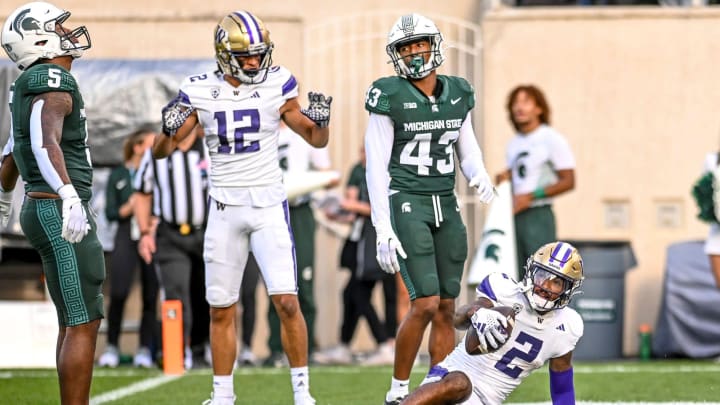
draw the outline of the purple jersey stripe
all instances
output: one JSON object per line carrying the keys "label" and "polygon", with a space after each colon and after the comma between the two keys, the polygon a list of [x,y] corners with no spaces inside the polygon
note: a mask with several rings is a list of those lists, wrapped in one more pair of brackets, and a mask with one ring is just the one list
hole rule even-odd
{"label": "purple jersey stripe", "polygon": [[[244,13],[234,12],[234,14],[240,18],[245,26],[245,28],[249,36],[250,40],[250,44],[254,44],[257,42],[256,41],[253,35],[253,30],[252,32],[250,24],[248,21],[245,17]],[[254,22],[254,25],[257,26],[257,22]]]}
{"label": "purple jersey stripe", "polygon": [[282,87],[282,93],[283,97],[285,95],[297,87],[297,82],[294,76],[292,74],[290,77]]}
{"label": "purple jersey stripe", "polygon": [[178,96],[180,100],[180,102],[189,105],[187,106],[191,105],[189,98],[189,96],[181,90],[180,90],[178,94]]}
{"label": "purple jersey stripe", "polygon": [[297,270],[296,251],[294,238],[290,221],[289,207],[287,199],[283,203],[283,207],[285,222],[286,222],[292,246],[291,245],[292,250],[293,262],[294,272],[293,272],[295,280],[296,293],[298,289]]}
{"label": "purple jersey stripe", "polygon": [[490,276],[486,276],[481,283],[477,286],[476,291],[479,293],[483,294],[489,298],[493,301],[497,301],[497,298],[490,284],[489,277]]}
{"label": "purple jersey stripe", "polygon": [[436,365],[435,365],[430,368],[430,369],[426,377],[426,378],[433,377],[437,377],[442,378],[446,376],[449,372],[449,370],[440,366]]}

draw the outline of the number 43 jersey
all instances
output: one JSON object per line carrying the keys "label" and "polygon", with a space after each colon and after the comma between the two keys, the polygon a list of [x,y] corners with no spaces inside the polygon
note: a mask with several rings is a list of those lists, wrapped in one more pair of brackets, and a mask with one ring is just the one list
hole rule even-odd
{"label": "number 43 jersey", "polygon": [[465,350],[464,341],[459,344],[446,361],[451,363],[451,368],[459,369],[467,373],[473,384],[473,393],[471,398],[480,398],[484,404],[499,404],[533,371],[543,366],[549,359],[559,357],[573,350],[583,333],[584,325],[581,317],[574,309],[567,307],[551,311],[542,316],[530,308],[521,286],[504,273],[491,273],[478,286],[476,290],[477,296],[487,298],[499,305],[514,307],[516,313],[513,331],[507,342],[497,351],[483,355],[469,355]]}
{"label": "number 43 jersey", "polygon": [[[281,116],[279,112],[280,107],[289,99],[298,97],[298,86],[295,78],[285,67],[273,66],[268,71],[266,80],[261,83],[252,85],[245,84],[235,87],[228,83],[220,72],[210,72],[186,78],[181,85],[179,94],[183,102],[197,109],[199,121],[204,130],[206,143],[211,161],[210,177],[212,190],[211,195],[220,201],[232,204],[227,198],[227,189],[265,187],[270,186],[274,189],[282,189],[282,173],[279,166],[278,147],[278,135]],[[224,198],[218,199],[216,193],[224,192]]]}
{"label": "number 43 jersey", "polygon": [[429,99],[406,79],[395,76],[382,78],[374,82],[366,94],[365,109],[372,113],[388,116],[394,123],[394,138],[389,168],[391,189],[419,194],[448,194],[453,192],[455,184],[455,168],[453,147],[459,135],[459,130],[475,103],[474,91],[471,85],[463,78],[452,76],[438,75],[439,96],[435,99]]}

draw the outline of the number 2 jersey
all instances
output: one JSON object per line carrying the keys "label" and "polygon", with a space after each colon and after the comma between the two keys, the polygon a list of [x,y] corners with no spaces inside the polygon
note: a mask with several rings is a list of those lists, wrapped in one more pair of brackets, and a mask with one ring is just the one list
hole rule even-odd
{"label": "number 2 jersey", "polygon": [[287,198],[282,183],[283,178],[279,163],[278,150],[278,135],[281,116],[279,109],[289,99],[297,97],[298,89],[296,78],[286,69],[279,66],[269,68],[266,80],[261,83],[251,85],[245,84],[235,87],[228,83],[221,72],[209,72],[188,77],[181,84],[179,94],[183,103],[196,108],[200,124],[204,130],[206,143],[211,161],[210,170],[210,194],[215,200],[232,205],[248,205],[264,207],[280,203]]}
{"label": "number 2 jersey", "polygon": [[504,273],[491,273],[476,288],[477,296],[489,299],[497,305],[509,306],[515,309],[515,324],[511,335],[506,343],[497,351],[483,355],[468,355],[465,349],[464,339],[440,365],[450,370],[460,370],[467,374],[473,385],[473,393],[467,403],[478,403],[478,399],[484,404],[501,404],[514,389],[533,371],[543,366],[549,359],[559,357],[573,350],[583,333],[584,325],[581,317],[574,309],[567,307],[551,311],[542,316],[530,308],[521,286]]}
{"label": "number 2 jersey", "polygon": [[372,113],[388,116],[394,123],[394,137],[392,151],[388,169],[391,178],[390,189],[418,194],[452,194],[455,186],[455,168],[453,147],[459,135],[459,131],[469,112],[475,105],[474,91],[471,85],[463,78],[452,76],[438,75],[439,96],[434,100],[430,99],[413,86],[409,80],[395,76],[382,78],[374,82],[367,92],[365,106],[366,110]]}

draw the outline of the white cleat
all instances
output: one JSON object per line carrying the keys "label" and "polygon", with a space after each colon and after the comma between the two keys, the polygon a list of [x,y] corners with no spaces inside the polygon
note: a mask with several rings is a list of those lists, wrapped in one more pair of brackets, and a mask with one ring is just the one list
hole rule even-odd
{"label": "white cleat", "polygon": [[306,393],[298,393],[294,395],[294,405],[315,405],[316,403],[315,399],[311,396],[309,392],[304,392]]}
{"label": "white cleat", "polygon": [[312,354],[312,362],[322,365],[345,365],[352,364],[353,360],[352,354],[348,346],[341,344]]}
{"label": "white cleat", "polygon": [[204,344],[204,349],[203,358],[205,362],[206,362],[208,366],[212,367],[212,354],[211,347],[209,343]]}
{"label": "white cleat", "polygon": [[202,405],[234,405],[236,397],[234,396],[231,398],[216,398],[214,397],[214,393],[211,393],[211,398],[206,400],[202,402]]}
{"label": "white cleat", "polygon": [[243,348],[238,357],[237,362],[238,366],[248,366],[252,367],[257,365],[257,359],[251,350],[247,348]]}
{"label": "white cleat", "polygon": [[371,366],[390,365],[394,365],[394,349],[392,343],[386,342],[379,346],[376,352],[371,355],[365,360],[361,363],[364,365]]}
{"label": "white cleat", "polygon": [[113,345],[108,345],[104,353],[100,357],[98,361],[98,366],[103,367],[116,368],[119,364],[119,352],[117,347]]}
{"label": "white cleat", "polygon": [[149,368],[153,367],[153,361],[152,356],[150,350],[146,347],[141,347],[136,354],[133,359],[133,365],[136,367],[145,368]]}
{"label": "white cleat", "polygon": [[190,347],[185,347],[184,354],[184,366],[185,370],[191,370],[193,367],[193,355],[192,351]]}

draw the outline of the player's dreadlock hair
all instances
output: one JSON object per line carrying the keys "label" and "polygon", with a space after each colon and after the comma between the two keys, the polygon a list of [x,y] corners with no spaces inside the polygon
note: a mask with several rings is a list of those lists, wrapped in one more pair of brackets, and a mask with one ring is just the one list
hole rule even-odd
{"label": "player's dreadlock hair", "polygon": [[520,130],[519,125],[514,120],[512,112],[512,106],[516,98],[520,92],[523,92],[533,99],[536,104],[542,111],[539,118],[542,123],[549,125],[550,121],[551,111],[544,94],[539,88],[531,84],[524,85],[519,85],[512,90],[508,97],[506,106],[510,120],[517,131]]}

